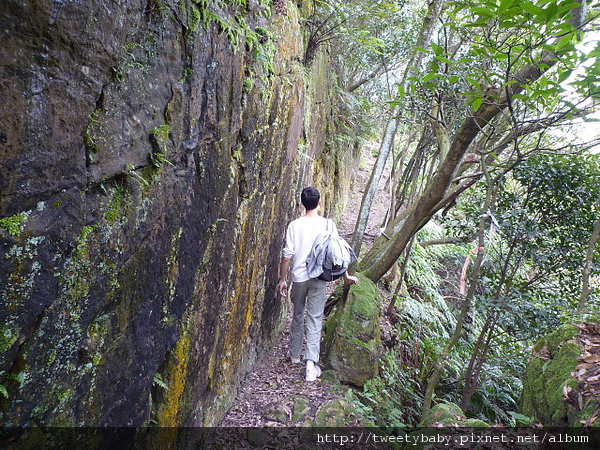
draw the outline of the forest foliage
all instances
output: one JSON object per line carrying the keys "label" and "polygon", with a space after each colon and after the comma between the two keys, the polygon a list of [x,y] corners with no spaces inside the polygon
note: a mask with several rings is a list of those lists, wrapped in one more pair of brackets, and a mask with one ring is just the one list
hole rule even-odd
{"label": "forest foliage", "polygon": [[[312,24],[326,22],[327,35],[320,45],[328,45],[336,63],[340,85],[353,109],[355,123],[367,140],[380,137],[379,166],[389,169],[389,178],[374,172],[370,181],[376,186],[385,182],[391,199],[382,234],[370,248],[363,248],[357,269],[376,282],[385,276],[389,304],[384,306],[392,326],[379,373],[358,395],[365,414],[386,425],[416,424],[421,414],[438,401],[455,401],[469,415],[489,422],[516,426],[531,420],[517,412],[527,354],[538,337],[567,321],[598,321],[600,262],[598,243],[600,231],[600,165],[597,134],[593,134],[600,80],[600,45],[597,40],[598,3],[567,0],[556,2],[544,0],[416,1],[392,1],[342,2],[331,0],[317,2]],[[372,199],[365,192],[353,242],[357,255],[363,246],[362,235]]]}

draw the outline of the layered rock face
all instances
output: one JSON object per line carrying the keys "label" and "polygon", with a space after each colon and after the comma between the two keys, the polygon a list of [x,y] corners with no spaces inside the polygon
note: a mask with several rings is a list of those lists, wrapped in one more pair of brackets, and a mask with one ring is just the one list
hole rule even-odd
{"label": "layered rock face", "polygon": [[[348,188],[347,166],[353,151],[341,152],[326,145],[335,129],[331,115],[337,109],[329,88],[332,82],[323,53],[308,68],[304,67],[300,13],[290,0],[284,15],[270,14],[270,1],[235,2],[132,0],[85,2],[39,0],[4,2],[0,14],[0,248],[0,420],[3,425],[215,425],[235,393],[236,383],[255,360],[257,349],[276,335],[287,309],[276,293],[278,265],[286,223],[298,212],[297,189],[316,180]],[[340,190],[327,201],[339,201]]]}

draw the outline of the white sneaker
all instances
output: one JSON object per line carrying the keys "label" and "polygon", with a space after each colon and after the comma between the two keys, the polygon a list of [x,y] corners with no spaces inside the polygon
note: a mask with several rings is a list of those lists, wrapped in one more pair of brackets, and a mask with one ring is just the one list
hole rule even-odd
{"label": "white sneaker", "polygon": [[317,365],[312,361],[307,361],[306,372],[306,381],[308,382],[312,382],[316,381],[317,378],[321,376],[321,370],[319,366]]}

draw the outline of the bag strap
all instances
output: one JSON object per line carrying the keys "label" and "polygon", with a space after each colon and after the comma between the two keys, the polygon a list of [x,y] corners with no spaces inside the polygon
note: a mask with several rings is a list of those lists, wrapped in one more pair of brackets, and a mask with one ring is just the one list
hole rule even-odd
{"label": "bag strap", "polygon": [[[335,229],[334,223],[332,219],[326,219],[326,234],[330,234],[332,236]],[[331,231],[329,230],[329,226],[331,222]]]}

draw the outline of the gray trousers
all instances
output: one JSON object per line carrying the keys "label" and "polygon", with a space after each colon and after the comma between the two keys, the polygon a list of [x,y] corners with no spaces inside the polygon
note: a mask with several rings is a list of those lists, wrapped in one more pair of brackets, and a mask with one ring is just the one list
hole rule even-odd
{"label": "gray trousers", "polygon": [[293,315],[291,327],[290,348],[290,356],[294,358],[300,358],[302,350],[304,334],[304,312],[306,309],[306,348],[305,359],[317,362],[319,361],[321,333],[322,326],[327,282],[319,279],[312,279],[307,281],[298,283],[294,282],[291,291],[291,296],[293,307]]}

